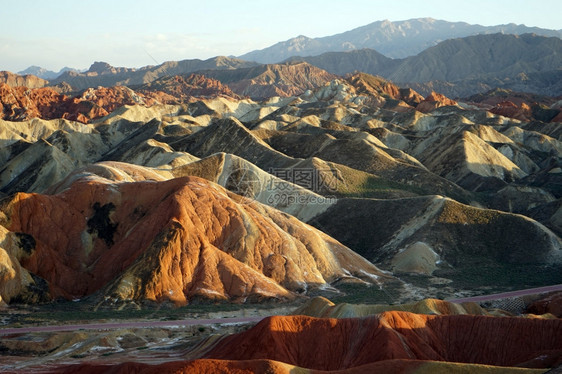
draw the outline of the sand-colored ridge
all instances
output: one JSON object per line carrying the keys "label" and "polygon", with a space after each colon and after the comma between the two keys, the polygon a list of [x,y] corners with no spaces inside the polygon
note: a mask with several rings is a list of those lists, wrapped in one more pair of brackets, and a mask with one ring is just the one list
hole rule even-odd
{"label": "sand-colored ridge", "polygon": [[424,299],[417,302],[411,303],[391,305],[385,304],[351,304],[345,303],[335,304],[329,300],[323,297],[314,297],[295,310],[292,314],[321,318],[350,318],[365,317],[388,311],[397,311],[431,315],[481,315],[496,316],[509,315],[509,313],[495,310],[489,311],[483,308],[479,304],[472,302],[467,302],[459,304],[437,299]]}

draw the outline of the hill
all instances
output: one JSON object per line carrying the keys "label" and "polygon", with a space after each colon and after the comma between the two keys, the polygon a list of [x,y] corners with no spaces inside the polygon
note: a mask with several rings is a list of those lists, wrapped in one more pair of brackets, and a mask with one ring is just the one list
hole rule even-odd
{"label": "hill", "polygon": [[[62,297],[70,299],[83,298],[96,293],[98,302],[111,299],[113,303],[127,301],[170,301],[177,304],[184,304],[198,298],[238,301],[293,298],[297,295],[328,287],[335,280],[357,276],[368,281],[393,280],[367,261],[329,237],[292,217],[257,203],[241,203],[241,198],[208,181],[195,177],[176,178],[166,181],[155,173],[142,175],[134,168],[112,164],[108,171],[98,167],[97,174],[81,172],[62,193],[47,195],[18,193],[2,202],[2,225],[19,239],[6,248],[10,262],[3,266],[16,266],[21,272],[2,281],[1,297],[7,303],[13,298],[22,301]],[[109,170],[118,170],[121,174],[128,173],[138,181],[126,183],[110,178]],[[43,220],[43,209],[49,210],[50,220]]]}
{"label": "hill", "polygon": [[[225,338],[205,356],[206,358],[240,360],[266,358],[316,370],[341,370],[391,359],[427,360],[505,366],[532,367],[550,367],[560,362],[562,353],[561,342],[557,337],[562,327],[561,320],[550,320],[458,315],[436,316],[420,315],[404,312],[384,312],[378,315],[364,318],[324,319],[301,316],[273,317],[265,319],[248,331]],[[323,344],[315,344],[319,335],[323,337]],[[544,358],[543,365],[538,357]]]}
{"label": "hill", "polygon": [[[250,201],[256,200],[322,230],[387,271],[393,271],[424,289],[424,296],[440,297],[461,292],[480,292],[482,286],[500,290],[512,287],[539,286],[562,281],[555,269],[560,262],[560,156],[562,152],[560,126],[556,123],[521,122],[434,94],[423,99],[411,90],[401,89],[384,79],[357,73],[346,80],[336,80],[296,97],[279,97],[260,102],[221,96],[188,101],[179,105],[137,105],[114,107],[111,114],[84,124],[61,119],[2,122],[0,191],[9,197],[16,193],[56,193],[72,187],[72,179],[57,187],[69,175],[80,175],[88,164],[111,161],[139,165],[135,173],[157,175],[165,179],[198,176],[218,184]],[[94,100],[102,89],[87,94]],[[437,282],[438,286],[427,287],[427,282]],[[406,299],[411,296],[403,292],[398,297]]]}
{"label": "hill", "polygon": [[306,57],[295,56],[285,60],[293,62],[305,61],[312,65],[316,66],[331,73],[343,76],[350,73],[361,72],[383,76],[388,75],[396,64],[396,60],[389,58],[380,53],[375,50],[364,48],[366,49],[355,50],[344,52],[327,52],[319,55]]}
{"label": "hill", "polygon": [[102,117],[122,106],[136,104],[150,106],[158,102],[155,98],[164,101],[160,92],[153,92],[146,96],[136,92],[124,86],[116,87],[102,87],[88,89],[78,96],[72,97],[59,93],[51,87],[46,87],[31,89],[24,86],[13,87],[0,82],[0,118],[11,121],[23,121],[34,118],[47,119],[55,119],[62,118],[87,123],[94,119]]}
{"label": "hill", "polygon": [[257,100],[264,99],[277,96],[282,97],[297,96],[302,94],[306,91],[322,86],[337,77],[320,68],[302,62],[300,63],[292,63],[263,65],[254,67],[228,70],[204,70],[199,72],[208,77],[216,79],[222,83],[227,85],[237,94],[241,96],[247,96]]}
{"label": "hill", "polygon": [[183,76],[177,75],[163,77],[134,88],[138,91],[150,95],[160,92],[164,92],[174,98],[166,101],[172,101],[175,99],[178,104],[189,100],[195,97],[204,97],[223,96],[235,98],[239,98],[229,87],[216,80],[208,78],[199,74],[192,74]]}
{"label": "hill", "polygon": [[38,88],[43,87],[48,85],[48,81],[45,80],[33,75],[22,75],[14,74],[10,72],[6,71],[0,71],[0,83],[3,83],[13,87],[19,87],[21,86],[31,88]]}
{"label": "hill", "polygon": [[465,79],[479,78],[480,80],[501,79],[509,77],[514,77],[521,73],[529,74],[533,73],[559,69],[562,64],[562,58],[559,53],[562,49],[562,39],[554,37],[548,38],[531,34],[515,35],[498,34],[480,35],[447,40],[427,49],[415,56],[404,60],[387,78],[397,82],[424,82],[436,80],[453,82]]}

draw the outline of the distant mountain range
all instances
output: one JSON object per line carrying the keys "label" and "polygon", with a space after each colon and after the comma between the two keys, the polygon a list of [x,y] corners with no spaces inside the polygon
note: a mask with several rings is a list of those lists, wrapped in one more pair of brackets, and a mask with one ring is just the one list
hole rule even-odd
{"label": "distant mountain range", "polygon": [[[488,27],[426,19],[418,19],[394,23],[387,21],[378,22],[335,36],[316,39],[298,46],[292,45],[276,55],[277,64],[263,64],[238,58],[220,56],[205,60],[197,59],[165,62],[161,65],[138,68],[114,67],[104,62],[96,62],[85,72],[68,69],[56,78],[34,83],[34,87],[55,86],[60,93],[80,91],[91,87],[124,85],[137,88],[161,78],[188,75],[196,73],[215,79],[228,86],[237,95],[259,99],[275,96],[295,96],[334,79],[334,75],[344,76],[358,71],[383,77],[405,87],[410,87],[425,96],[434,91],[453,97],[465,97],[497,88],[555,96],[562,95],[562,32],[512,25]],[[403,58],[392,58],[385,56],[392,47],[405,48],[410,44],[421,50],[423,46],[433,45],[415,55]],[[255,58],[254,52],[241,57],[261,61],[274,61],[272,51],[288,41],[258,52],[268,54],[266,58]],[[47,70],[37,67],[31,67],[23,71],[45,76]],[[11,85],[30,80],[5,76],[0,82],[11,80]],[[293,56],[320,52],[327,48],[332,50],[318,55],[305,57]],[[475,35],[446,39],[464,33],[471,33]],[[537,33],[516,34],[531,30]],[[339,40],[345,48],[333,41]],[[542,37],[539,33],[551,35]]]}
{"label": "distant mountain range", "polygon": [[18,72],[18,74],[23,75],[27,75],[31,74],[43,79],[51,80],[56,78],[67,71],[79,72],[81,70],[68,67],[63,67],[60,71],[56,72],[34,65],[29,67],[22,71]]}
{"label": "distant mountain range", "polygon": [[137,69],[133,68],[119,67],[114,67],[104,62],[94,62],[86,72],[80,73],[69,70],[50,82],[53,84],[58,84],[64,82],[68,83],[75,89],[81,90],[89,87],[123,85],[140,85],[148,83],[162,77],[186,74],[201,70],[210,69],[232,69],[249,67],[259,65],[255,63],[241,60],[239,59],[220,56],[205,60],[196,59],[177,61],[168,61],[156,66],[148,66]]}
{"label": "distant mountain range", "polygon": [[434,90],[457,98],[499,87],[556,96],[562,94],[562,82],[559,78],[562,74],[562,42],[561,38],[540,36],[532,34],[514,35],[497,33],[489,35],[479,35],[447,40],[416,55],[403,59],[391,59],[373,50],[366,49],[347,52],[329,52],[318,56],[298,58],[293,56],[290,61],[305,61],[334,74],[343,75],[358,71],[380,76],[402,85],[411,87],[422,93],[426,94]]}
{"label": "distant mountain range", "polygon": [[339,34],[317,38],[310,38],[302,35],[273,45],[267,48],[250,52],[240,56],[241,59],[263,63],[274,63],[282,61],[294,56],[314,56],[329,52],[341,52],[367,48],[376,50],[389,58],[403,58],[414,55],[447,39],[464,37],[479,34],[492,34],[496,33],[511,34],[518,34],[532,33],[543,36],[562,37],[562,30],[552,30],[513,24],[490,26],[475,25],[462,22],[450,22],[428,18],[420,18],[393,22],[387,20],[379,21]]}

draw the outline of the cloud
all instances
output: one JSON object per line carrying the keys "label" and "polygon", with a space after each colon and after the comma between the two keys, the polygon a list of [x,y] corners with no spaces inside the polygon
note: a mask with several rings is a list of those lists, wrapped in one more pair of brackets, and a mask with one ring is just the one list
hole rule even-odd
{"label": "cloud", "polygon": [[172,59],[201,58],[208,58],[223,54],[232,53],[236,50],[236,46],[231,44],[225,43],[221,40],[210,34],[190,34],[171,33],[167,34],[161,34],[145,36],[143,39],[144,47],[149,53],[159,60],[163,61]]}

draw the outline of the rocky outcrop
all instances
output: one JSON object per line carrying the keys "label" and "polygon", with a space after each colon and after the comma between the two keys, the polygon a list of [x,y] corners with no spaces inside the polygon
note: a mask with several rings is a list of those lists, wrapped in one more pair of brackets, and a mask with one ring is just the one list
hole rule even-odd
{"label": "rocky outcrop", "polygon": [[402,100],[410,105],[415,106],[421,102],[424,98],[411,89],[402,89],[391,82],[380,77],[373,76],[365,73],[357,73],[345,79],[356,88],[358,93],[362,93],[374,95],[385,95],[393,99]]}
{"label": "rocky outcrop", "polygon": [[488,110],[493,113],[523,121],[531,121],[536,120],[546,122],[560,122],[558,118],[560,115],[560,106],[556,104],[555,99],[542,95],[523,92],[517,92],[512,90],[496,88],[487,92],[471,96],[466,98],[466,102],[475,103],[480,107]]}
{"label": "rocky outcrop", "polygon": [[416,107],[425,99],[412,89],[402,89],[390,82],[382,78],[363,73],[357,73],[345,79],[349,82],[349,84],[356,88],[358,94],[383,97],[384,98],[384,102],[380,107],[398,112],[410,110],[412,107]]}
{"label": "rocky outcrop", "polygon": [[45,282],[34,276],[23,267],[21,266],[20,262],[27,258],[35,248],[36,242],[32,237],[23,233],[15,232],[11,232],[0,225],[0,305],[4,305],[13,301],[27,303],[35,303],[48,300],[49,297]]}
{"label": "rocky outcrop", "polygon": [[448,98],[441,94],[435,92],[431,92],[422,102],[421,100],[415,109],[423,113],[427,113],[433,110],[443,106],[456,106],[457,102]]}
{"label": "rocky outcrop", "polygon": [[503,101],[498,103],[494,107],[490,109],[490,112],[496,114],[524,121],[529,121],[532,117],[532,112],[529,104],[523,103],[519,106],[514,103],[510,101]]}
{"label": "rocky outcrop", "polygon": [[102,117],[112,112],[116,109],[125,105],[137,105],[150,106],[158,103],[154,100],[146,97],[141,93],[138,93],[124,86],[107,87],[90,88],[86,89],[77,99],[83,102],[92,102],[96,105],[104,110],[106,114],[100,115],[93,115],[91,119]]}
{"label": "rocky outcrop", "polygon": [[148,106],[155,104],[155,100],[136,93],[127,87],[114,87],[108,88],[100,87],[96,89],[91,88],[86,90],[79,96],[71,97],[58,93],[55,89],[48,87],[33,89],[25,87],[12,87],[6,84],[0,84],[0,110],[1,118],[10,121],[22,121],[35,118],[48,119],[55,119],[62,118],[87,123],[93,120],[107,115],[118,107],[137,104]]}

